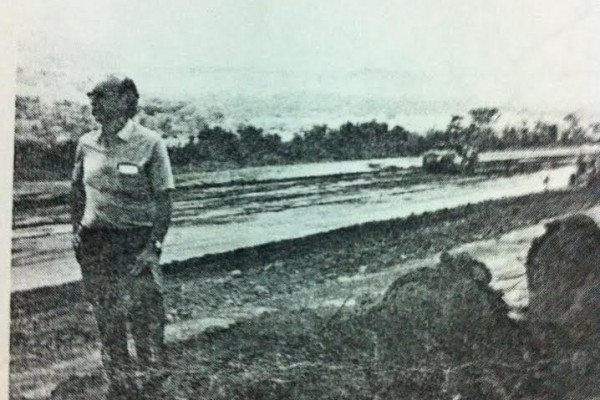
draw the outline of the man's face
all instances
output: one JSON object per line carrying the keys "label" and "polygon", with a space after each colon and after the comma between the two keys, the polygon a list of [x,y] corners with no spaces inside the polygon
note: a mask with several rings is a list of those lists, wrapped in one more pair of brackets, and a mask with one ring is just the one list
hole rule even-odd
{"label": "man's face", "polygon": [[101,124],[107,123],[127,115],[127,107],[126,96],[120,93],[120,89],[118,84],[111,82],[105,82],[96,86],[94,90],[88,94],[91,101],[91,112],[97,122]]}

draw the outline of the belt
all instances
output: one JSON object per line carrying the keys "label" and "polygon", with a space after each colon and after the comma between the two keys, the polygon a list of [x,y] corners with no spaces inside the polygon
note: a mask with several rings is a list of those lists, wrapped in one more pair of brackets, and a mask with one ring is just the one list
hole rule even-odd
{"label": "belt", "polygon": [[149,226],[131,227],[126,228],[106,227],[94,227],[80,226],[78,230],[80,234],[132,234],[139,233],[151,230],[153,228]]}

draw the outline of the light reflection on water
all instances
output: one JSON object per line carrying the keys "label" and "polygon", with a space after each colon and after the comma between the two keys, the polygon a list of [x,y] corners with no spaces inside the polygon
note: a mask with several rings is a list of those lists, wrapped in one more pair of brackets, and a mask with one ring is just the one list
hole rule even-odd
{"label": "light reflection on water", "polygon": [[[329,176],[369,172],[379,169],[393,168],[404,169],[419,167],[423,164],[421,157],[400,157],[396,158],[327,162],[272,166],[252,167],[221,171],[181,174],[178,178],[178,186],[189,186],[201,184],[221,184],[233,182],[246,182],[280,180],[309,177]],[[600,152],[600,144],[590,144],[577,147],[560,147],[548,149],[534,149],[487,152],[481,153],[479,159],[484,162],[491,161],[524,159],[538,157],[576,156],[580,154],[596,154]]]}
{"label": "light reflection on water", "polygon": [[[232,184],[217,189],[207,198],[193,199],[193,194],[183,205],[179,205],[175,216],[186,221],[187,225],[176,225],[171,228],[165,242],[163,262],[186,259],[282,240],[296,238],[355,224],[401,217],[493,199],[564,188],[574,168],[570,166],[510,177],[494,178],[444,178],[402,186],[397,181],[403,177],[393,174],[366,179],[360,176],[346,177],[342,185],[340,181],[316,182],[312,180],[292,181],[274,197],[269,191],[270,185],[277,187],[278,183],[250,185],[247,189],[250,194],[241,193],[231,194]],[[25,290],[41,286],[54,285],[80,279],[80,273],[70,247],[70,226],[65,224],[21,229],[13,231],[12,290]],[[295,190],[301,192],[300,196],[285,197],[281,194],[293,194]],[[543,182],[547,175],[551,179],[546,187]],[[258,187],[262,192],[262,196],[254,196]],[[194,189],[201,194],[204,189]],[[226,198],[230,203],[223,203]]]}
{"label": "light reflection on water", "polygon": [[[420,191],[414,192],[400,191],[396,188],[364,190],[347,195],[336,195],[327,202],[323,201],[305,206],[282,207],[277,211],[264,210],[260,212],[244,215],[243,219],[211,226],[183,226],[170,232],[165,245],[164,261],[181,260],[206,254],[222,252],[244,247],[248,247],[279,240],[295,238],[338,228],[367,222],[408,216],[413,213],[417,214],[487,200],[565,188],[574,167],[569,166],[530,174],[486,180],[458,181],[442,185],[423,185]],[[543,183],[545,177],[550,177],[548,185]],[[339,202],[350,199],[354,201]]]}

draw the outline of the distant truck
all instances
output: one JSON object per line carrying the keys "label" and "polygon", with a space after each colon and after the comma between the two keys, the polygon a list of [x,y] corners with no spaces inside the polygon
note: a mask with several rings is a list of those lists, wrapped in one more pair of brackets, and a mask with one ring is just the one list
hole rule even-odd
{"label": "distant truck", "polygon": [[423,155],[422,166],[424,171],[430,173],[459,174],[470,174],[474,173],[478,162],[478,153],[474,148],[466,147],[457,150],[447,149],[443,149],[431,150]]}

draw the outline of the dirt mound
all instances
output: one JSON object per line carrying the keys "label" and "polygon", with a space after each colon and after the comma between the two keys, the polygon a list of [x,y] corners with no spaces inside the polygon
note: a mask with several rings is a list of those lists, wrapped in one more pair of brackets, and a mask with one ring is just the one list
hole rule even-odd
{"label": "dirt mound", "polygon": [[594,344],[596,348],[599,343],[600,321],[600,230],[595,222],[589,217],[582,215],[575,215],[562,220],[558,220],[548,224],[546,234],[535,240],[528,255],[527,266],[527,274],[530,296],[528,316],[532,324],[561,331],[574,346]]}
{"label": "dirt mound", "polygon": [[544,359],[553,366],[546,369],[551,375],[555,382],[559,382],[570,398],[587,398],[597,394],[600,380],[600,230],[592,218],[584,215],[575,215],[548,224],[546,233],[534,241],[530,249],[526,265],[530,297],[528,312],[528,323],[535,339],[539,358]]}
{"label": "dirt mound", "polygon": [[377,362],[380,378],[381,398],[425,399],[454,398],[505,398],[511,384],[507,380],[502,367],[509,359],[522,360],[518,327],[507,316],[508,309],[500,293],[489,288],[491,275],[484,265],[463,254],[455,257],[444,254],[436,268],[424,268],[405,275],[396,280],[387,291],[382,300],[368,315],[377,334]]}

